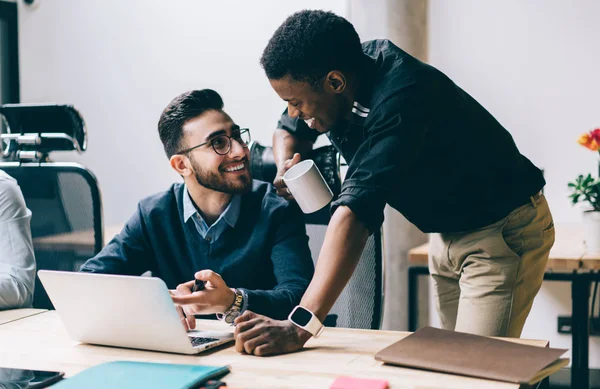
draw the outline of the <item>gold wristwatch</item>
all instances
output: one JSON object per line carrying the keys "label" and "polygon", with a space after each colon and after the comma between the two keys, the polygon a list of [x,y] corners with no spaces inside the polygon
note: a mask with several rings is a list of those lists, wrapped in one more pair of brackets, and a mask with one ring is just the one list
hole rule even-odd
{"label": "gold wristwatch", "polygon": [[238,289],[234,289],[235,293],[234,302],[226,311],[221,314],[217,314],[219,320],[222,320],[229,324],[233,324],[235,319],[240,316],[244,301],[244,296],[242,292]]}

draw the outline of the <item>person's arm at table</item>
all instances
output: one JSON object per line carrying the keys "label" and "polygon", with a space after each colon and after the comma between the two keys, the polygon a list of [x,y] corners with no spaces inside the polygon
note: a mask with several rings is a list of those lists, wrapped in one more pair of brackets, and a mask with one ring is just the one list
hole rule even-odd
{"label": "person's arm at table", "polygon": [[[325,241],[318,260],[314,278],[301,302],[302,306],[314,312],[321,321],[325,317],[355,269],[369,234],[379,229],[383,221],[383,211],[390,194],[402,192],[409,173],[418,158],[428,133],[422,110],[410,98],[412,94],[404,94],[383,103],[378,111],[371,111],[372,121],[364,124],[368,129],[368,138],[361,144],[351,162],[339,197],[332,205],[334,212],[326,233]],[[309,333],[295,326],[289,321],[277,321],[247,312],[237,320],[236,337],[236,349],[241,352],[251,352],[256,355],[263,355],[290,352],[300,349],[310,337]]]}
{"label": "person's arm at table", "polygon": [[[312,311],[322,322],[349,280],[359,260],[369,235],[368,229],[360,222],[350,208],[343,206],[336,210],[327,229],[325,240],[318,259],[314,277],[302,299],[300,305]],[[258,355],[265,355],[290,352],[301,349],[305,343],[312,335],[288,321],[277,321],[251,312],[247,312],[236,320],[236,327],[235,334],[237,351]]]}
{"label": "person's arm at table", "polygon": [[30,307],[33,300],[36,267],[30,227],[31,211],[27,209],[24,198],[18,185],[12,178],[0,176],[0,309]]}

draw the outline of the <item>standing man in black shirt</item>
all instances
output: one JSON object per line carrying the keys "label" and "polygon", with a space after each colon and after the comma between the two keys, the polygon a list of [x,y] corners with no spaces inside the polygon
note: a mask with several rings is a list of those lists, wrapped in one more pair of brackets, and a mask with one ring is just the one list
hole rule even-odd
{"label": "standing man in black shirt", "polygon": [[339,197],[332,205],[332,217],[317,264],[315,275],[299,306],[288,321],[276,321],[248,312],[237,320],[236,345],[238,351],[262,355],[299,350],[311,336],[319,335],[320,325],[354,271],[369,234],[381,227],[385,205],[389,204],[424,232],[432,233],[430,245],[430,270],[435,286],[437,306],[444,328],[483,335],[519,337],[540,285],[554,236],[552,216],[541,190],[545,184],[541,171],[519,152],[510,134],[485,108],[438,70],[415,59],[385,39],[362,43],[349,21],[331,13],[322,11],[301,11],[289,17],[276,31],[263,53],[261,63],[274,90],[289,105],[274,136],[274,151],[279,170],[275,183],[281,196],[292,198],[281,177],[311,146],[318,134],[325,133],[350,165]]}

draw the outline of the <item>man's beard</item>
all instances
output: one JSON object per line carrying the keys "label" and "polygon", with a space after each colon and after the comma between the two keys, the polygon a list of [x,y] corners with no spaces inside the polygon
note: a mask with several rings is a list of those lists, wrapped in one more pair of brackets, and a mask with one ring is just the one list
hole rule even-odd
{"label": "man's beard", "polygon": [[252,187],[252,178],[247,175],[236,175],[234,180],[226,180],[222,174],[204,170],[196,162],[194,158],[190,158],[196,179],[200,185],[206,188],[220,192],[230,194],[243,194],[249,192]]}

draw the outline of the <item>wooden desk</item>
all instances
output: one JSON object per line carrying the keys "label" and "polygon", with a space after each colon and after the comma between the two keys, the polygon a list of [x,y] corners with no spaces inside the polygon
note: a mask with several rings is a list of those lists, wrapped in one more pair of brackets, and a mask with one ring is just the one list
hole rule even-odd
{"label": "wooden desk", "polygon": [[[402,388],[504,389],[519,388],[516,384],[505,383],[383,365],[373,359],[373,355],[379,350],[409,334],[405,332],[340,329],[327,329],[319,339],[312,339],[307,345],[307,350],[292,354],[263,358],[238,354],[233,347],[222,348],[195,356],[191,356],[79,344],[71,340],[54,310],[0,326],[0,366],[6,367],[64,371],[68,377],[86,368],[100,363],[117,360],[128,360],[191,364],[220,365],[230,365],[232,372],[223,379],[231,386],[241,388],[313,389],[328,388],[337,376],[348,375],[357,377],[387,379],[391,389]],[[211,321],[201,321],[203,328],[223,328],[222,323]],[[543,341],[511,340],[516,342],[545,347],[549,342]]]}
{"label": "wooden desk", "polygon": [[[37,249],[52,251],[91,251],[93,256],[94,242],[94,233],[91,229],[90,231],[82,231],[46,236],[33,239],[34,246]],[[123,226],[120,225],[110,226],[104,228],[104,246],[116,235],[122,230]]]}
{"label": "wooden desk", "polygon": [[44,309],[25,308],[21,309],[4,310],[0,311],[0,325],[4,324],[24,318],[30,316],[36,315],[48,311]]}
{"label": "wooden desk", "polygon": [[[590,290],[592,282],[600,280],[600,254],[592,254],[587,252],[583,239],[583,232],[580,225],[570,224],[556,225],[556,238],[555,243],[550,253],[544,279],[550,281],[571,281],[572,291],[572,353],[571,386],[584,389],[589,387],[589,306]],[[409,250],[408,260],[410,265],[408,275],[409,302],[408,300],[409,331],[417,330],[418,300],[418,276],[428,274],[428,243]]]}

